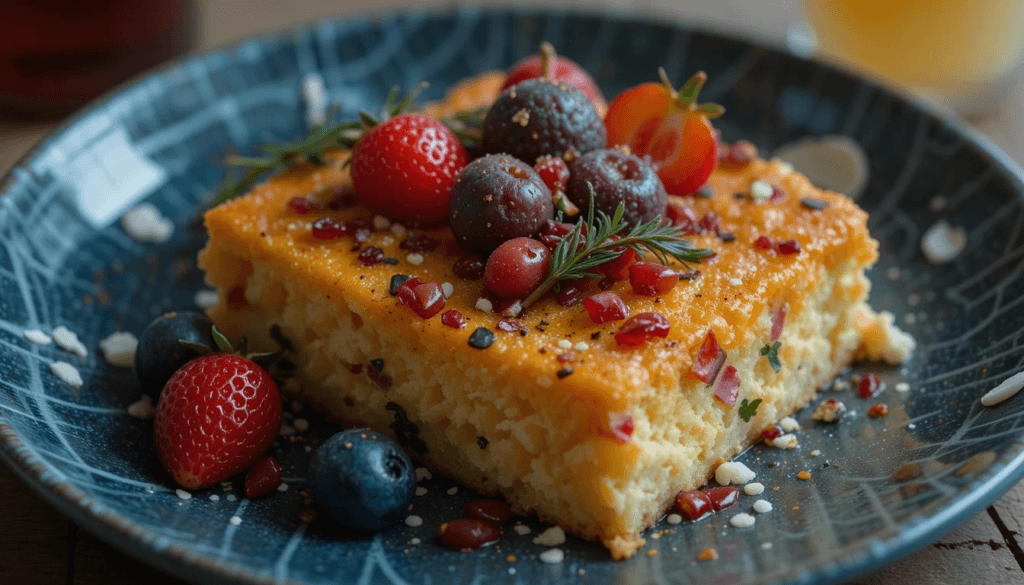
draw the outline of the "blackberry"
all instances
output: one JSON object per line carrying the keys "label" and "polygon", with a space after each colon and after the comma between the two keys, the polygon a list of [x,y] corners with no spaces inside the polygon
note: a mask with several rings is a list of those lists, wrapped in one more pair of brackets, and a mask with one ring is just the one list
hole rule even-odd
{"label": "blackberry", "polygon": [[551,192],[530,165],[508,155],[488,155],[474,161],[465,167],[456,179],[451,195],[449,223],[459,245],[468,250],[487,252],[495,249],[505,241],[518,237],[527,237],[537,232],[546,220],[552,217],[553,205]]}
{"label": "blackberry", "polygon": [[625,202],[624,222],[631,225],[648,222],[665,214],[667,203],[666,189],[655,171],[642,159],[615,149],[605,149],[584,154],[572,163],[570,179],[565,193],[573,203],[580,207],[582,216],[586,216],[589,210],[590,192],[589,185],[593,185],[595,209],[611,216],[620,202]]}
{"label": "blackberry", "polygon": [[606,145],[606,130],[601,118],[591,101],[579,90],[565,82],[543,78],[525,80],[504,90],[490,108],[484,120],[482,146],[485,153],[507,153],[531,164],[544,155],[561,156],[571,148],[583,153],[602,148]]}

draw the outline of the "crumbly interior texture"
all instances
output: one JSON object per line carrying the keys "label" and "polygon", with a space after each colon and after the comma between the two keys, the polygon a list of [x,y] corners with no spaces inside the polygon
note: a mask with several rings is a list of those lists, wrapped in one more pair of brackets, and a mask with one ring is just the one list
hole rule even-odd
{"label": "crumbly interior texture", "polygon": [[[350,185],[343,153],[335,153],[324,166],[294,168],[205,215],[211,240],[198,261],[223,301],[209,312],[218,327],[233,337],[246,336],[256,348],[277,349],[268,332],[276,324],[290,343],[298,374],[292,389],[342,422],[368,426],[394,436],[427,466],[488,494],[503,494],[517,513],[536,514],[578,536],[603,542],[617,560],[632,555],[643,542],[641,533],[667,511],[679,491],[700,488],[719,465],[755,441],[766,426],[798,409],[854,357],[903,361],[914,342],[893,327],[891,316],[875,314],[865,303],[870,286],[863,271],[877,259],[877,245],[866,231],[866,214],[843,195],[821,191],[777,161],[754,160],[740,168],[719,168],[711,178],[712,197],[671,198],[673,204],[691,208],[696,217],[715,214],[720,227],[692,237],[694,246],[713,248],[718,257],[699,266],[702,275],[656,298],[633,294],[627,281],[612,285],[634,314],[657,310],[672,323],[669,335],[634,348],[620,347],[612,337],[620,323],[592,324],[582,306],[562,307],[549,294],[528,310],[526,335],[496,331],[498,316],[476,308],[483,282],[459,280],[451,266],[462,254],[446,226],[415,228],[415,234],[438,240],[438,249],[415,256],[400,248],[401,231],[380,227],[362,244],[379,247],[399,263],[361,267],[350,238],[326,241],[312,238],[309,225],[318,217],[371,220],[365,208],[327,205]],[[388,283],[394,273],[454,284],[445,309],[459,309],[470,321],[465,329],[448,328],[436,317],[421,320],[389,294]],[[740,379],[739,399],[763,401],[749,422],[693,375],[694,355],[712,329]],[[492,74],[462,85],[432,113],[438,115],[489,103],[501,81]],[[779,307],[788,308],[778,350],[782,368],[777,374],[762,353]],[[759,203],[734,194],[748,192],[755,181],[767,181],[784,191],[781,200]],[[752,245],[759,236],[800,242],[801,253],[783,256]],[[466,343],[471,332],[481,325],[496,333],[493,345],[481,351]],[[287,204],[292,197],[310,197],[324,208],[315,214],[299,214]],[[616,433],[617,423],[632,420],[632,434]],[[826,204],[817,210],[800,203],[808,196]],[[572,375],[558,376],[568,362]]]}
{"label": "crumbly interior texture", "polygon": [[[419,458],[432,469],[455,478],[486,494],[504,494],[517,513],[534,514],[579,536],[602,541],[617,559],[629,557],[643,542],[640,533],[665,513],[679,491],[701,487],[719,464],[727,461],[758,438],[764,427],[802,407],[858,350],[862,336],[856,322],[871,312],[860,299],[867,286],[862,268],[851,262],[836,271],[820,275],[818,287],[799,313],[787,316],[780,353],[783,369],[776,374],[760,352],[763,341],[729,351],[728,362],[737,368],[747,400],[763,399],[755,417],[748,423],[739,418],[737,408],[724,408],[703,381],[682,379],[672,388],[648,386],[634,396],[626,408],[636,425],[630,441],[622,443],[595,434],[593,416],[570,399],[538,408],[523,389],[538,382],[521,378],[510,368],[491,369],[410,337],[390,337],[375,327],[367,310],[308,287],[269,264],[259,264],[214,240],[202,258],[212,285],[226,292],[244,284],[248,307],[232,311],[222,304],[212,312],[215,321],[233,335],[244,335],[263,348],[276,347],[268,336],[269,326],[276,323],[295,348],[299,389],[306,400],[347,422],[394,434],[395,413],[387,403],[400,405],[429,450]],[[353,375],[348,366],[383,357],[393,385],[385,391],[367,377]],[[757,321],[755,339],[767,339],[771,326],[771,311],[765,311]]]}

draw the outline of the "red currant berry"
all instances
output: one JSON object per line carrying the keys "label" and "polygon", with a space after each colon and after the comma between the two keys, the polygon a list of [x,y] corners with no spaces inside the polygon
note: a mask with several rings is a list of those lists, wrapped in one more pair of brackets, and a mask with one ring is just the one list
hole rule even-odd
{"label": "red currant berry", "polygon": [[651,312],[645,312],[634,316],[627,320],[618,330],[615,334],[616,341],[621,345],[637,346],[643,343],[651,337],[667,337],[670,327],[668,320],[659,313]]}
{"label": "red currant berry", "polygon": [[625,319],[628,314],[628,307],[624,302],[617,294],[610,292],[600,292],[592,295],[584,300],[584,306],[593,322],[598,324]]}
{"label": "red currant berry", "polygon": [[785,240],[787,241],[778,242],[776,246],[776,250],[779,255],[789,255],[801,253],[801,247],[798,241],[794,240]]}
{"label": "red currant berry", "polygon": [[633,291],[637,294],[648,296],[655,296],[669,291],[677,284],[679,279],[678,272],[664,265],[650,262],[639,262],[629,266],[629,278]]}
{"label": "red currant berry", "polygon": [[539,241],[524,237],[519,237],[505,242],[498,247],[487,260],[484,273],[485,285],[493,294],[505,298],[525,298],[537,288],[547,275],[551,252]]}

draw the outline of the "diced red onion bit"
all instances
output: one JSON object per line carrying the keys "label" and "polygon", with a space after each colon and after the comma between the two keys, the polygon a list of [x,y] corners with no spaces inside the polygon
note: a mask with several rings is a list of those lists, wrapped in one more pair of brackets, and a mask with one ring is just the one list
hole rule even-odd
{"label": "diced red onion bit", "polygon": [[712,330],[709,329],[706,337],[696,357],[693,368],[693,372],[696,377],[705,383],[710,384],[714,382],[726,360],[726,353],[719,345]]}
{"label": "diced red onion bit", "polygon": [[398,287],[397,296],[399,303],[408,307],[423,319],[432,317],[441,311],[445,304],[445,298],[441,286],[436,281],[424,282],[413,276]]}
{"label": "diced red onion bit", "polygon": [[661,314],[654,312],[645,312],[636,315],[625,321],[615,333],[615,340],[619,345],[637,346],[654,337],[666,338],[670,329],[669,321]]}
{"label": "diced red onion bit", "polygon": [[741,382],[735,367],[727,364],[714,384],[714,396],[730,407],[735,406]]}
{"label": "diced red onion bit", "polygon": [[862,379],[859,385],[858,392],[860,397],[866,399],[874,397],[886,389],[886,382],[874,374],[867,374]]}
{"label": "diced red onion bit", "polygon": [[780,337],[784,327],[785,320],[787,313],[787,305],[784,304],[777,309],[774,314],[772,320],[772,325],[770,335],[770,341],[772,342],[777,341]]}

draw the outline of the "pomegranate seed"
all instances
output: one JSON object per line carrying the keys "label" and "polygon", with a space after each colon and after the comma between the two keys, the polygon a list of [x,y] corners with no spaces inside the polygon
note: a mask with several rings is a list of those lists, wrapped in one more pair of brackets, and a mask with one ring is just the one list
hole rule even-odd
{"label": "pomegranate seed", "polygon": [[486,263],[484,276],[486,288],[499,297],[510,298],[524,298],[530,295],[543,281],[547,274],[551,253],[543,243],[526,237],[519,237],[504,242],[491,254]]}
{"label": "pomegranate seed", "polygon": [[776,246],[776,251],[781,255],[789,255],[801,253],[801,245],[795,240],[785,240],[787,241],[778,242]]}
{"label": "pomegranate seed", "polygon": [[563,286],[559,292],[558,299],[558,303],[564,307],[572,307],[579,303],[582,293],[579,289],[574,286],[570,285],[568,286]]}
{"label": "pomegranate seed", "polygon": [[384,251],[380,248],[373,246],[368,246],[359,253],[358,258],[362,266],[367,267],[380,263],[385,257]]}
{"label": "pomegranate seed", "polygon": [[570,173],[567,164],[562,158],[546,155],[539,158],[534,166],[534,170],[542,179],[552,193],[558,190],[563,190],[569,179]]}
{"label": "pomegranate seed", "polygon": [[468,519],[464,518],[449,521],[440,525],[438,535],[444,545],[452,549],[465,552],[474,550],[487,544],[492,543],[500,539],[502,535],[501,529],[488,522],[477,519]]}
{"label": "pomegranate seed", "polygon": [[888,414],[889,410],[885,403],[878,403],[871,406],[868,411],[868,415],[873,418],[880,418],[885,416]]}
{"label": "pomegranate seed", "polygon": [[610,437],[620,443],[625,443],[630,441],[631,436],[635,429],[635,423],[632,416],[627,412],[611,412],[609,416],[607,427],[601,425],[597,425],[597,431],[599,435]]}
{"label": "pomegranate seed", "polygon": [[647,262],[639,262],[629,266],[629,278],[633,291],[637,294],[648,296],[655,296],[669,291],[678,283],[679,277],[678,272],[666,266],[657,263]]}
{"label": "pomegranate seed", "polygon": [[726,365],[721,374],[715,382],[714,387],[714,395],[725,404],[731,407],[735,405],[741,383],[735,367],[731,365]]}
{"label": "pomegranate seed", "polygon": [[679,493],[676,497],[676,508],[679,513],[692,521],[698,520],[714,511],[713,505],[707,493],[699,491],[687,491]]}
{"label": "pomegranate seed", "polygon": [[771,424],[762,431],[762,437],[766,442],[770,442],[777,438],[783,434],[781,430],[773,424]]}
{"label": "pomegranate seed", "polygon": [[522,322],[509,317],[504,317],[499,320],[496,326],[497,329],[506,332],[517,332],[526,328]]}
{"label": "pomegranate seed", "polygon": [[628,314],[628,308],[624,302],[617,294],[609,292],[599,292],[584,299],[584,306],[593,322],[597,324],[625,319]]}
{"label": "pomegranate seed", "polygon": [[690,207],[686,207],[673,204],[669,204],[666,209],[666,217],[671,221],[672,225],[678,228],[685,235],[689,235],[696,234],[698,230],[698,220],[694,211]]}
{"label": "pomegranate seed", "polygon": [[399,303],[408,307],[421,317],[425,319],[434,316],[442,310],[445,304],[445,298],[440,285],[434,281],[424,283],[414,276],[399,286],[397,295]]}
{"label": "pomegranate seed", "polygon": [[283,479],[283,470],[279,462],[273,457],[264,457],[256,462],[249,470],[246,475],[245,482],[245,496],[250,499],[261,496],[274,490],[280,485]]}
{"label": "pomegranate seed", "polygon": [[644,312],[630,318],[616,331],[615,336],[616,342],[622,345],[636,346],[653,337],[667,337],[670,327],[668,320],[661,314],[654,312]]}
{"label": "pomegranate seed", "polygon": [[468,518],[480,520],[491,524],[497,527],[502,526],[508,519],[511,515],[511,511],[508,505],[502,501],[489,499],[480,499],[467,503],[464,508],[465,513]]}
{"label": "pomegranate seed", "polygon": [[886,383],[874,374],[867,374],[862,379],[859,385],[859,394],[861,398],[867,399],[876,396],[886,389]]}
{"label": "pomegranate seed", "polygon": [[420,234],[422,235],[410,235],[398,245],[400,248],[409,252],[422,254],[436,250],[440,244],[439,240]]}
{"label": "pomegranate seed", "polygon": [[[548,218],[541,229],[539,239],[549,250],[553,252],[564,236],[568,234],[575,226],[571,224],[556,222]],[[581,230],[581,237],[577,249],[584,245],[583,238],[586,234],[587,227],[585,223]]]}
{"label": "pomegranate seed", "polygon": [[721,162],[723,167],[732,168],[742,168],[748,165],[757,155],[757,149],[753,144],[745,140],[739,140],[728,148],[725,156]]}
{"label": "pomegranate seed", "polygon": [[372,235],[373,231],[372,223],[370,221],[361,219],[351,219],[353,220],[346,221],[343,227],[345,234],[350,236],[360,243],[366,240]]}
{"label": "pomegranate seed", "polygon": [[343,225],[330,218],[324,217],[313,222],[311,232],[314,238],[322,240],[329,240],[338,238],[345,234],[345,229]]}
{"label": "pomegranate seed", "polygon": [[319,211],[320,211],[320,207],[317,202],[307,197],[294,197],[289,200],[288,206],[296,213],[304,215]]}
{"label": "pomegranate seed", "polygon": [[456,309],[452,309],[442,313],[441,318],[442,324],[456,329],[460,329],[466,326],[467,321],[464,315]]}
{"label": "pomegranate seed", "polygon": [[771,202],[776,202],[784,200],[787,194],[780,188],[778,186],[772,185],[773,193],[769,200]]}
{"label": "pomegranate seed", "polygon": [[771,238],[762,235],[757,238],[753,243],[754,247],[765,250],[771,250],[775,248],[775,242]]}
{"label": "pomegranate seed", "polygon": [[616,281],[623,280],[630,274],[630,268],[636,258],[636,254],[632,249],[626,248],[615,248],[614,251],[621,254],[617,257],[595,267],[596,271]]}
{"label": "pomegranate seed", "polygon": [[608,277],[603,277],[605,278],[600,279],[598,283],[598,288],[602,291],[607,291],[614,286],[615,282],[612,278]]}
{"label": "pomegranate seed", "polygon": [[726,352],[719,346],[712,330],[709,329],[708,333],[698,352],[693,368],[694,375],[702,381],[709,384],[713,382],[717,377],[726,359]]}
{"label": "pomegranate seed", "polygon": [[714,212],[708,211],[701,219],[698,225],[702,233],[717,233],[721,229],[719,217]]}
{"label": "pomegranate seed", "polygon": [[710,488],[704,491],[708,496],[715,512],[728,508],[738,503],[740,490],[733,486]]}
{"label": "pomegranate seed", "polygon": [[453,264],[453,271],[456,276],[465,280],[473,280],[481,278],[484,274],[485,264],[481,257],[476,254],[471,254],[460,258]]}

